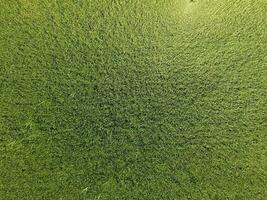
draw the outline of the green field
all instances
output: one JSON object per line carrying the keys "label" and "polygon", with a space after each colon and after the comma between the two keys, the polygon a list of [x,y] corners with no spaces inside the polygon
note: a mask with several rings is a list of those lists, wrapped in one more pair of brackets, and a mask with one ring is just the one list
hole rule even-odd
{"label": "green field", "polygon": [[267,200],[267,0],[86,0],[0,0],[0,200],[188,200]]}

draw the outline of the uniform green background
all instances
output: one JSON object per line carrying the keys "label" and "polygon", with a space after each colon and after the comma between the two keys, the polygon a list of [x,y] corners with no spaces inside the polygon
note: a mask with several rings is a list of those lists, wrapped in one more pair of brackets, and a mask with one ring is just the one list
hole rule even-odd
{"label": "uniform green background", "polygon": [[220,199],[263,200],[267,199],[267,55],[267,0],[192,0],[124,0],[0,0],[0,200],[73,200],[92,199],[147,200]]}

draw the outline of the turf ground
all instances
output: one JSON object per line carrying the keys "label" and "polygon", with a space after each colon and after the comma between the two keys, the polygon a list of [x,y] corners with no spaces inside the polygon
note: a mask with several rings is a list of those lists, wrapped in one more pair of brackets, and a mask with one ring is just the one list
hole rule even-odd
{"label": "turf ground", "polygon": [[130,200],[184,199],[245,200],[267,200],[267,11],[267,0],[148,0],[125,0],[0,0],[0,200],[81,200],[85,199]]}

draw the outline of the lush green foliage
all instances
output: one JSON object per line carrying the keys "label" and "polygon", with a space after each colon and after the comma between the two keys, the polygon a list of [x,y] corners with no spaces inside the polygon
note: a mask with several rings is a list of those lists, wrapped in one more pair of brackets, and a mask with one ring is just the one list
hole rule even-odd
{"label": "lush green foliage", "polygon": [[0,195],[0,199],[7,200],[16,199],[20,200],[55,199],[69,200],[84,199],[229,199],[266,199],[267,171],[266,141],[267,125],[267,65],[266,43],[267,5],[265,0],[222,0],[218,1],[204,0],[124,0],[0,0]]}

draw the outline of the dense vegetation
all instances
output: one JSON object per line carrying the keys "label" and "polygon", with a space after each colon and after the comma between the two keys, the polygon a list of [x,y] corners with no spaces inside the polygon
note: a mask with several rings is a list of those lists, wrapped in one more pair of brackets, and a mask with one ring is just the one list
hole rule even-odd
{"label": "dense vegetation", "polygon": [[267,25],[267,4],[265,0],[222,0],[218,1],[204,0],[128,0],[0,0],[0,200],[31,200],[128,199],[144,200],[167,199],[215,199],[267,199],[267,194],[267,137]]}

